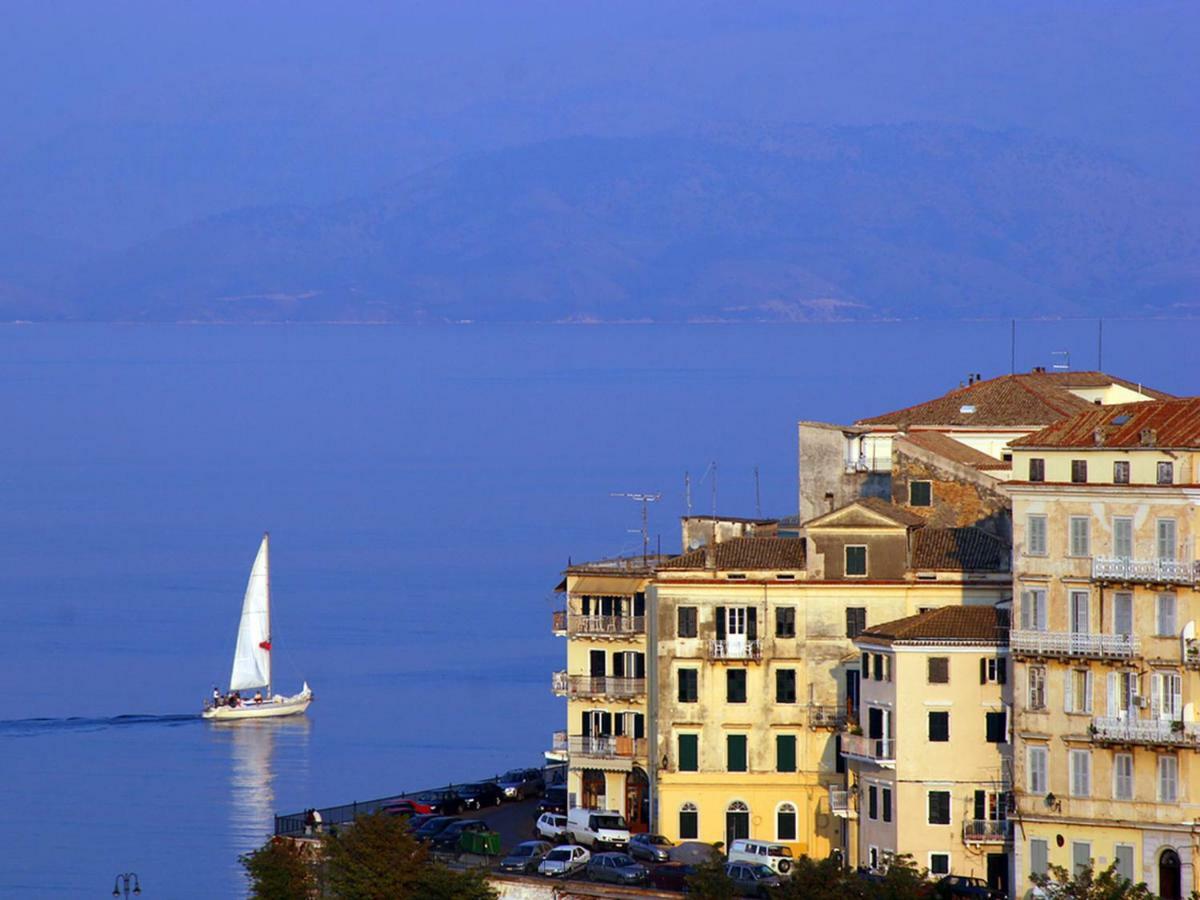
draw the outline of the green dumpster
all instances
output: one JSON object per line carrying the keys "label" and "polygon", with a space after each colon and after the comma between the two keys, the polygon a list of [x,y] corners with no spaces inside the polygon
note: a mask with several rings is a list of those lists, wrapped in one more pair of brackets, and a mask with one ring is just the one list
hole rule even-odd
{"label": "green dumpster", "polygon": [[500,835],[495,832],[485,832],[478,835],[481,840],[481,854],[488,856],[498,856],[501,850]]}
{"label": "green dumpster", "polygon": [[464,832],[460,835],[459,846],[460,851],[467,853],[472,853],[477,854],[481,853],[480,847],[482,834],[478,832],[468,831],[470,832]]}

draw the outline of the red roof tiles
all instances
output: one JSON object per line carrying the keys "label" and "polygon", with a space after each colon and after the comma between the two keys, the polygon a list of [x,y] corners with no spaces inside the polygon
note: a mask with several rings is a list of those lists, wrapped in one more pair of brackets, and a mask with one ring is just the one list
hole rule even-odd
{"label": "red roof tiles", "polygon": [[1183,398],[1093,408],[1012,442],[1013,447],[1072,447],[1200,449],[1200,397]]}
{"label": "red roof tiles", "polygon": [[948,606],[870,627],[859,634],[859,640],[873,640],[885,643],[959,643],[1008,645],[1009,612],[989,606]]}

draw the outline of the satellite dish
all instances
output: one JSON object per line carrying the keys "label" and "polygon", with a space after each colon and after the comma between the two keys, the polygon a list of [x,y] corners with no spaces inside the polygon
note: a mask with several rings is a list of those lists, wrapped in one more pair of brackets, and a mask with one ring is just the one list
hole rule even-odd
{"label": "satellite dish", "polygon": [[688,545],[688,549],[693,551],[698,549],[703,546],[703,542],[698,538],[693,538]]}

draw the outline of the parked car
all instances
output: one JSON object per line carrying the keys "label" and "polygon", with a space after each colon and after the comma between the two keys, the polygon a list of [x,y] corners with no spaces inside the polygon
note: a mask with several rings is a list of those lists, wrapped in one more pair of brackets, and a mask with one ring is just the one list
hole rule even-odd
{"label": "parked car", "polygon": [[590,858],[590,853],[586,848],[576,845],[564,845],[552,849],[543,859],[538,867],[539,874],[551,877],[567,877],[585,869]]}
{"label": "parked car", "polygon": [[771,889],[778,887],[782,884],[782,880],[770,867],[760,864],[735,862],[725,864],[726,875],[733,881],[737,895],[743,897],[766,898],[770,896]]}
{"label": "parked car", "polygon": [[430,807],[428,811],[441,815],[458,815],[466,808],[462,797],[454,789],[440,789],[426,792],[418,796],[417,800]]}
{"label": "parked car", "polygon": [[435,816],[424,823],[414,834],[418,841],[425,842],[430,840],[435,836],[443,829],[447,827],[453,822],[459,819],[454,816]]}
{"label": "parked car", "polygon": [[433,814],[433,809],[429,804],[416,800],[404,798],[391,801],[384,805],[381,811],[388,815],[404,815],[411,816],[419,814]]}
{"label": "parked car", "polygon": [[514,847],[510,852],[500,863],[499,867],[501,871],[509,872],[526,873],[536,872],[542,860],[554,848],[551,843],[539,840],[523,842]]}
{"label": "parked car", "polygon": [[406,824],[410,831],[415,832],[432,819],[437,818],[435,814],[430,813],[413,815],[409,817]]}
{"label": "parked car", "polygon": [[539,769],[513,769],[501,776],[498,780],[498,785],[503,795],[506,800],[522,800],[541,795],[545,789],[544,777]]}
{"label": "parked car", "polygon": [[730,846],[727,857],[729,862],[741,862],[764,865],[781,875],[789,874],[794,865],[792,850],[784,844],[750,839],[735,839]]}
{"label": "parked car", "polygon": [[688,890],[687,879],[696,872],[696,866],[686,863],[672,862],[667,864],[650,867],[648,875],[649,886],[659,890],[667,890],[684,892]]}
{"label": "parked car", "polygon": [[607,852],[593,855],[587,863],[586,874],[589,880],[614,884],[633,885],[644,883],[647,877],[647,867],[637,862],[626,853]]}
{"label": "parked car", "polygon": [[458,789],[458,793],[467,809],[481,809],[486,806],[499,806],[502,800],[503,792],[497,784],[492,782],[480,782],[462,785]]}
{"label": "parked car", "polygon": [[554,842],[558,842],[566,836],[567,819],[565,815],[547,812],[540,815],[535,824],[535,836]]}
{"label": "parked car", "polygon": [[563,814],[565,817],[567,810],[567,789],[563,786],[552,786],[546,788],[544,795],[539,804],[539,810],[545,812],[555,812]]}
{"label": "parked car", "polygon": [[481,820],[460,819],[449,824],[432,837],[430,844],[432,849],[444,852],[453,852],[458,850],[461,836],[467,832],[484,832],[489,830],[487,824]]}
{"label": "parked car", "polygon": [[652,862],[667,862],[670,857],[669,851],[674,845],[671,841],[661,835],[645,833],[631,835],[628,846],[628,852],[636,859],[644,860]]}
{"label": "parked car", "polygon": [[622,849],[628,845],[630,836],[626,822],[619,813],[609,810],[574,808],[568,811],[567,822],[567,836],[570,841],[589,847],[601,846]]}
{"label": "parked car", "polygon": [[950,874],[943,877],[936,883],[933,895],[941,900],[951,900],[951,898],[964,898],[964,900],[1005,900],[1005,892],[989,887],[985,880],[976,877],[962,876]]}

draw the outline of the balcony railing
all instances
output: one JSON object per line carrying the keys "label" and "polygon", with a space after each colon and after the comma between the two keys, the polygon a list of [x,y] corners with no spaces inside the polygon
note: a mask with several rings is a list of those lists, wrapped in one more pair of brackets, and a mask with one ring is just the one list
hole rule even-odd
{"label": "balcony railing", "polygon": [[566,695],[569,688],[569,680],[566,671],[557,671],[552,673],[552,691],[557,695]]}
{"label": "balcony railing", "polygon": [[1139,640],[1136,636],[1028,630],[1012,630],[1009,636],[1009,644],[1012,652],[1021,655],[1048,656],[1103,659],[1127,659],[1137,656],[1140,650]]}
{"label": "balcony railing", "polygon": [[565,636],[567,633],[568,618],[565,610],[558,610],[552,612],[552,633],[557,636]]}
{"label": "balcony railing", "polygon": [[1011,840],[1012,831],[1011,822],[1006,819],[968,819],[963,821],[963,842],[969,844],[994,843],[1003,843]]}
{"label": "balcony railing", "polygon": [[844,710],[838,706],[809,705],[808,710],[808,719],[810,728],[822,728],[839,729],[845,726],[847,718]]}
{"label": "balcony railing", "polygon": [[1200,563],[1187,560],[1172,560],[1122,557],[1092,557],[1092,578],[1096,580],[1130,583],[1173,584],[1193,584],[1200,583]]}
{"label": "balcony railing", "polygon": [[828,790],[830,808],[833,815],[843,818],[857,818],[856,812],[851,803],[851,791],[830,786]]}
{"label": "balcony railing", "polygon": [[645,634],[645,616],[635,616],[571,615],[568,619],[567,626],[568,633],[573,636],[609,636],[639,634]]}
{"label": "balcony railing", "polygon": [[1190,668],[1200,668],[1200,638],[1184,638],[1182,646],[1183,666]]}
{"label": "balcony railing", "polygon": [[1097,717],[1093,719],[1091,729],[1093,742],[1132,745],[1190,747],[1200,749],[1200,724],[1190,722],[1150,719]]}
{"label": "balcony railing", "polygon": [[646,682],[645,678],[632,678],[612,676],[593,676],[571,675],[568,680],[568,693],[572,696],[636,697],[645,694]]}
{"label": "balcony railing", "polygon": [[734,641],[724,639],[720,640],[710,640],[708,645],[709,659],[714,660],[760,660],[762,653],[761,641],[756,640]]}
{"label": "balcony railing", "polygon": [[573,736],[569,737],[570,753],[574,755],[610,759],[624,759],[645,758],[647,747],[646,738],[636,738],[625,736]]}
{"label": "balcony railing", "polygon": [[887,766],[895,763],[895,738],[873,738],[863,735],[844,733],[842,737],[842,755],[868,761]]}

